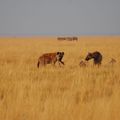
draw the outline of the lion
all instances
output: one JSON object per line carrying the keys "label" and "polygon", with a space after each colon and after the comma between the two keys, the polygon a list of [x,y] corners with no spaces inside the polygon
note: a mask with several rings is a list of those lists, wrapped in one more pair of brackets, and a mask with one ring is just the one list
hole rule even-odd
{"label": "lion", "polygon": [[97,66],[101,65],[102,59],[102,54],[100,52],[96,51],[92,53],[88,53],[88,54],[85,59],[86,61],[90,61],[88,60],[93,59],[94,61],[94,65],[99,65]]}
{"label": "lion", "polygon": [[54,66],[56,62],[58,62],[60,67],[61,64],[64,65],[64,62],[62,61],[64,54],[64,52],[56,52],[54,53],[46,53],[39,57],[37,65],[38,69],[40,65],[43,66],[47,65],[48,64],[54,64]]}

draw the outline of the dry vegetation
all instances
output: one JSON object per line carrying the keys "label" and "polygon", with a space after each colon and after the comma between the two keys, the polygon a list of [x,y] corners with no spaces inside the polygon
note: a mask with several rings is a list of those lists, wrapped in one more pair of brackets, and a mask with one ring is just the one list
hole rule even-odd
{"label": "dry vegetation", "polygon": [[[114,37],[80,37],[79,42],[71,41],[57,41],[56,38],[0,38],[0,120],[119,120],[120,118],[120,60],[120,36]],[[55,52],[58,51],[65,51],[64,61],[66,65],[63,67],[48,65],[44,68],[37,69],[37,62],[38,58],[42,53],[49,52]],[[103,60],[101,68],[93,67],[91,60],[87,67],[80,67],[79,64],[80,60],[84,59],[87,53],[96,50],[100,51],[103,55]],[[118,61],[113,65],[108,64],[112,57]]]}

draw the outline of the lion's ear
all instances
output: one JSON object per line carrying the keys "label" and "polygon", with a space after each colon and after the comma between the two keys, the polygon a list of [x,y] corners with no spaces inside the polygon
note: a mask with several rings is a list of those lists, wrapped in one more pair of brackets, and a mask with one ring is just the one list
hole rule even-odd
{"label": "lion's ear", "polygon": [[57,52],[57,55],[61,54],[59,53],[61,52]]}
{"label": "lion's ear", "polygon": [[64,55],[64,52],[61,53]]}
{"label": "lion's ear", "polygon": [[91,54],[91,52],[88,52],[88,54]]}

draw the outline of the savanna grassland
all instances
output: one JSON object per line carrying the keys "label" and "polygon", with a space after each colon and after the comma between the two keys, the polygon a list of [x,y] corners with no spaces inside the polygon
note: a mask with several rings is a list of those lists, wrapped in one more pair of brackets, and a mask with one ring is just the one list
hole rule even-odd
{"label": "savanna grassland", "polygon": [[[49,38],[45,37],[17,38],[18,37],[8,38],[0,38],[0,120],[120,120],[120,36],[114,36],[98,37],[92,36],[90,37],[80,37],[78,42],[74,41],[59,41],[54,37]],[[48,52],[55,52],[57,51],[64,51],[65,53],[63,60],[65,62],[65,66],[59,67],[58,63],[56,66],[50,65],[38,69],[37,66],[38,57],[42,54]],[[98,68],[93,66],[93,60],[89,61],[87,67],[80,67],[79,64],[80,60],[84,59],[88,52],[92,52],[97,50],[101,52],[103,56],[102,66]],[[113,57],[117,61],[114,65],[110,65],[109,62]]]}

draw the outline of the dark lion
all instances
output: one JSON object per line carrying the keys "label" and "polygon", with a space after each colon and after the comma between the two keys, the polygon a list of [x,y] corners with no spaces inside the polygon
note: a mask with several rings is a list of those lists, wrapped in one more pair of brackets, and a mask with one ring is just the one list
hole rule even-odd
{"label": "dark lion", "polygon": [[62,59],[64,55],[64,52],[57,52],[53,53],[46,53],[39,57],[37,65],[38,69],[40,65],[44,66],[43,65],[45,66],[47,64],[54,64],[54,66],[57,61],[59,63],[59,67],[61,63],[62,64],[64,65],[64,61],[63,63]]}
{"label": "dark lion", "polygon": [[101,65],[102,60],[102,56],[100,52],[96,51],[92,53],[88,53],[88,54],[85,59],[86,61],[90,61],[88,60],[93,59],[94,60],[94,64],[99,66],[100,65]]}

